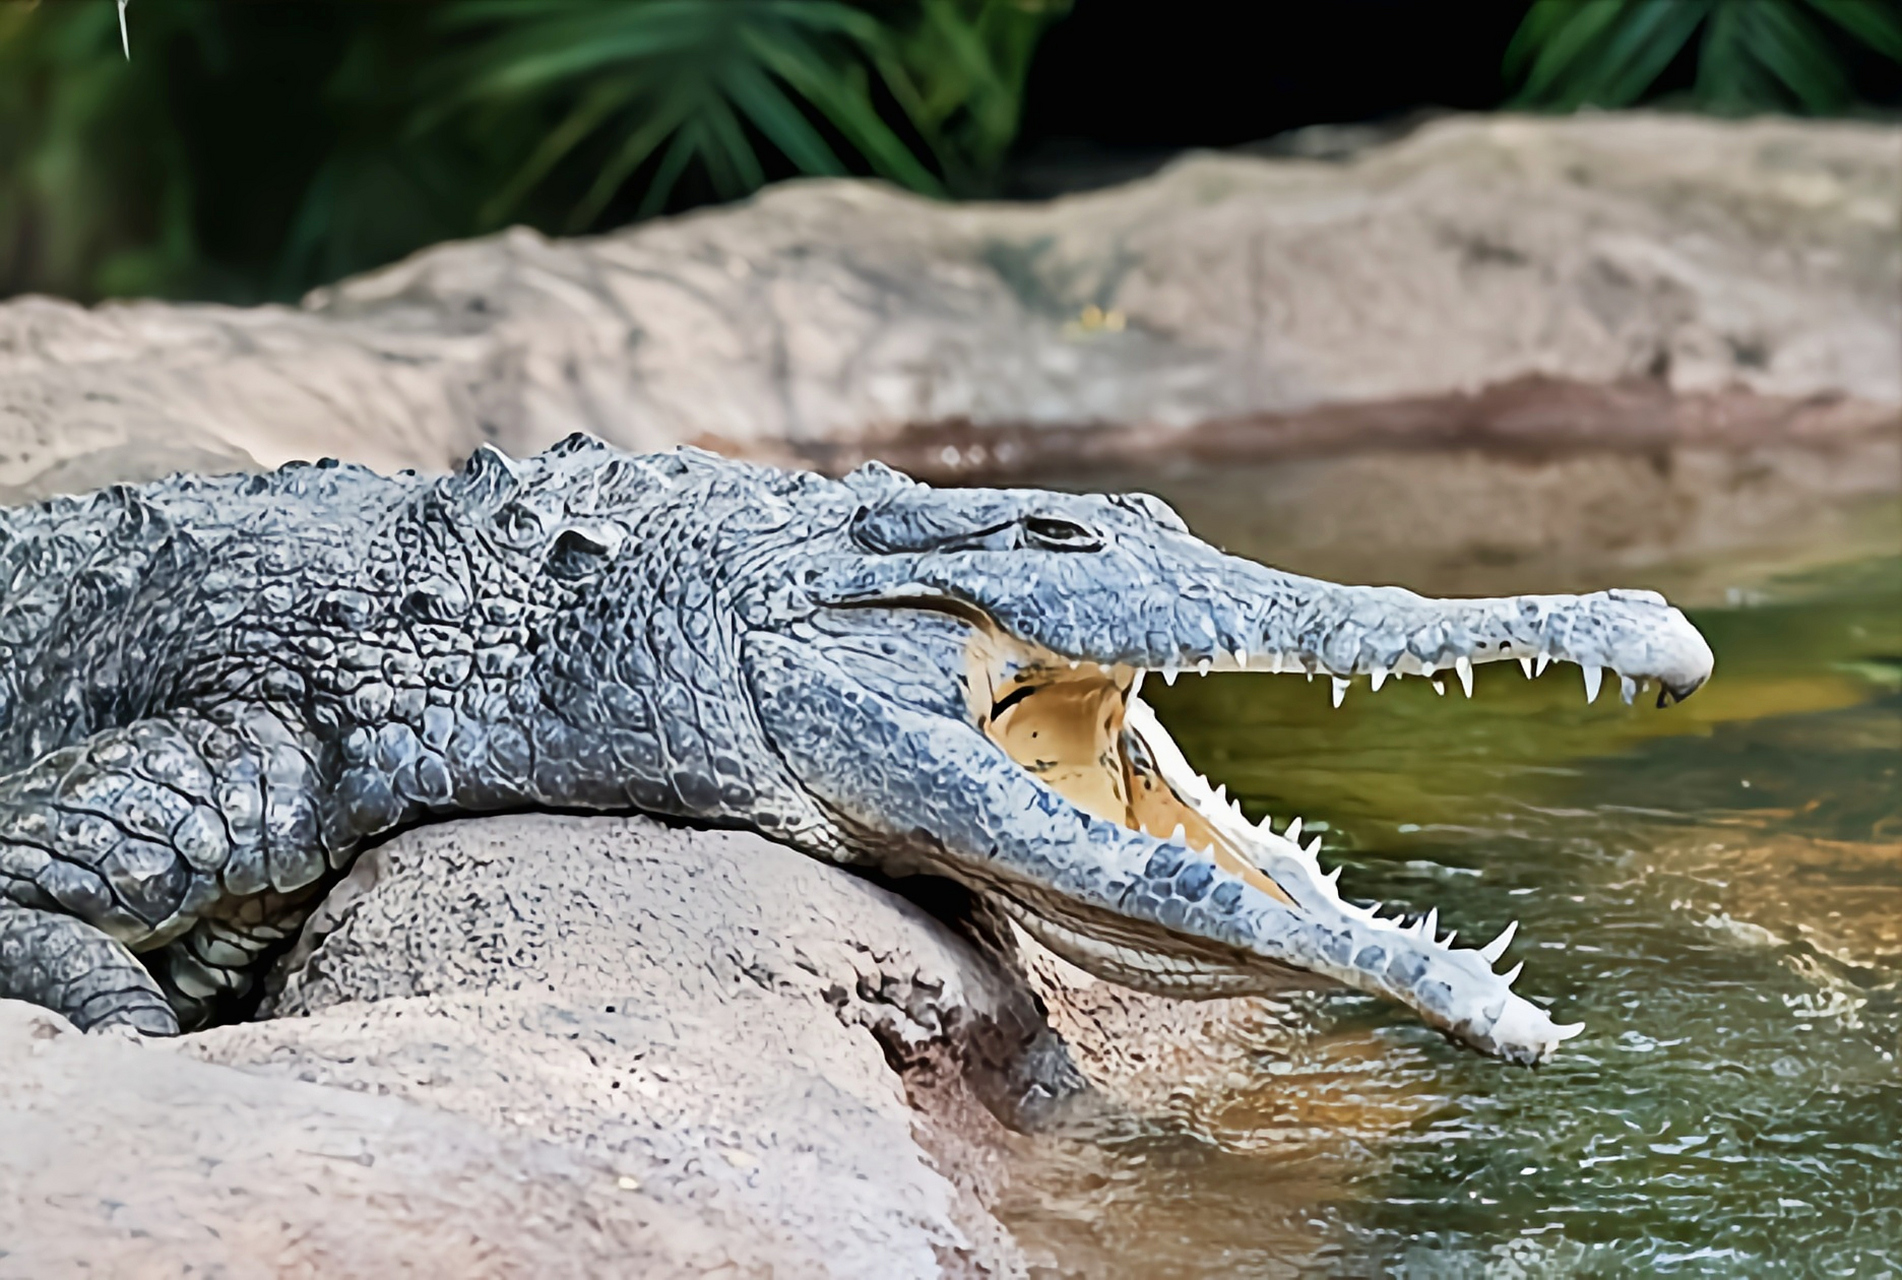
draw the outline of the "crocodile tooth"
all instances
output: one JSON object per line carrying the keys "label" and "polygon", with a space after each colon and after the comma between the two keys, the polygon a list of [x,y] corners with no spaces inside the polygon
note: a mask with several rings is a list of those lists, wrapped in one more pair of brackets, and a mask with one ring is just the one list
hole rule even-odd
{"label": "crocodile tooth", "polygon": [[1081,661],[1076,659],[1071,659],[1068,664],[1070,669],[1073,670],[1079,669],[1081,665]]}
{"label": "crocodile tooth", "polygon": [[1594,665],[1583,665],[1582,669],[1586,696],[1588,704],[1595,702],[1600,691],[1603,673],[1602,668]]}
{"label": "crocodile tooth", "polygon": [[1517,922],[1513,921],[1490,943],[1478,949],[1481,954],[1489,965],[1496,962],[1504,953],[1516,932]]}
{"label": "crocodile tooth", "polygon": [[1271,815],[1264,814],[1262,819],[1256,826],[1257,830],[1270,834],[1273,834],[1271,823]]}
{"label": "crocodile tooth", "polygon": [[1248,665],[1248,660],[1246,652],[1242,648],[1238,648],[1233,651],[1233,657],[1236,663],[1238,669],[1246,669]]}
{"label": "crocodile tooth", "polygon": [[1533,673],[1535,678],[1543,673],[1551,661],[1550,655],[1542,652],[1537,657],[1534,667]]}
{"label": "crocodile tooth", "polygon": [[1205,658],[1197,662],[1196,668],[1198,675],[1204,677],[1209,674],[1212,667],[1212,663],[1209,659]]}
{"label": "crocodile tooth", "polygon": [[1444,696],[1445,692],[1445,686],[1443,681],[1438,679],[1434,679],[1430,682],[1436,695]]}
{"label": "crocodile tooth", "polygon": [[1371,669],[1370,678],[1372,691],[1378,692],[1388,675],[1388,669],[1382,666],[1376,666]]}
{"label": "crocodile tooth", "polygon": [[1331,888],[1337,887],[1343,867],[1338,865],[1333,869],[1322,877]]}
{"label": "crocodile tooth", "polygon": [[1176,681],[1178,675],[1178,671],[1172,664],[1163,668],[1162,673],[1165,684],[1172,687]]}
{"label": "crocodile tooth", "polygon": [[1213,794],[1215,799],[1219,802],[1226,803],[1227,798],[1226,791],[1226,783],[1216,786]]}
{"label": "crocodile tooth", "polygon": [[1622,700],[1627,706],[1632,704],[1639,690],[1639,683],[1628,675],[1620,675],[1620,692]]}
{"label": "crocodile tooth", "polygon": [[1342,704],[1350,682],[1337,676],[1332,678],[1332,706],[1338,709]]}
{"label": "crocodile tooth", "polygon": [[1169,838],[1171,842],[1187,843],[1185,826],[1179,822],[1174,828]]}
{"label": "crocodile tooth", "polygon": [[1514,983],[1523,970],[1523,961],[1514,965],[1511,969],[1500,976],[1502,982],[1509,987]]}
{"label": "crocodile tooth", "polygon": [[1302,819],[1296,815],[1290,822],[1282,836],[1289,841],[1298,843],[1302,828]]}
{"label": "crocodile tooth", "polygon": [[1321,846],[1321,837],[1317,835],[1312,838],[1309,844],[1303,851],[1311,858],[1315,858]]}
{"label": "crocodile tooth", "polygon": [[1429,910],[1421,925],[1421,935],[1428,940],[1437,942],[1437,906]]}
{"label": "crocodile tooth", "polygon": [[1534,677],[1533,662],[1530,657],[1523,656],[1517,659],[1524,675],[1528,680]]}
{"label": "crocodile tooth", "polygon": [[1465,696],[1469,698],[1472,696],[1473,681],[1472,664],[1468,657],[1461,655],[1455,659],[1455,668]]}

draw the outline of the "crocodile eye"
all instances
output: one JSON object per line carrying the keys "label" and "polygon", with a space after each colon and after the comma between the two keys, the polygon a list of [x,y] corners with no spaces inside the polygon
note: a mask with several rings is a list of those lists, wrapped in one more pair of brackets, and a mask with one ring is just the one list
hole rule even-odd
{"label": "crocodile eye", "polygon": [[1067,519],[1041,516],[1030,516],[1023,519],[1022,526],[1029,544],[1043,549],[1069,551],[1092,551],[1102,549],[1102,538],[1094,531]]}

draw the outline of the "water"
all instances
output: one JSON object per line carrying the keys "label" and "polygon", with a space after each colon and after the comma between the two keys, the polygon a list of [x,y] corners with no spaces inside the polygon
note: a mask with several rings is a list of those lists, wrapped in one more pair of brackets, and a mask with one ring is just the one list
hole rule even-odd
{"label": "water", "polygon": [[[1902,571],[1888,503],[1871,517],[1877,537],[1656,553],[1644,571],[1578,562],[1544,589],[1587,589],[1618,581],[1682,591],[1718,655],[1712,684],[1680,708],[1623,707],[1613,687],[1588,707],[1575,666],[1527,682],[1514,663],[1480,667],[1472,701],[1411,679],[1372,695],[1362,681],[1336,713],[1324,681],[1220,675],[1145,691],[1192,761],[1240,795],[1250,816],[1299,814],[1325,837],[1323,863],[1345,862],[1344,893],[1423,911],[1476,942],[1519,919],[1520,986],[1588,1029],[1542,1070],[1511,1069],[1451,1046],[1401,1012],[1350,993],[1319,997],[1293,1027],[1269,1014],[1233,1019],[1151,1104],[1040,1143],[1020,1169],[1006,1217],[1054,1274],[1190,1277],[1327,1273],[1437,1275],[1902,1275]],[[1327,570],[1230,536],[1229,548],[1298,569]],[[1194,526],[1207,479],[1170,492]],[[1484,565],[1449,565],[1462,590],[1489,590]],[[1494,589],[1524,589],[1527,565],[1501,565]]]}

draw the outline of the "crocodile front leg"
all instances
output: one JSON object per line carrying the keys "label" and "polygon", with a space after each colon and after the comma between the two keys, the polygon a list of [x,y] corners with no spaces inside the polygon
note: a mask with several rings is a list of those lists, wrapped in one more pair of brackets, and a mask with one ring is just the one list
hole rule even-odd
{"label": "crocodile front leg", "polygon": [[236,708],[219,719],[184,713],[102,732],[0,779],[0,993],[44,1003],[84,1026],[120,1021],[158,1035],[201,1024],[224,1002],[246,991],[258,955],[296,926],[300,900],[316,891],[333,864],[317,817],[318,767],[300,734],[269,711]]}
{"label": "crocodile front leg", "polygon": [[83,1030],[122,1025],[149,1035],[174,1035],[180,1030],[177,1016],[152,975],[124,945],[84,921],[71,916],[0,902],[0,997],[27,1001],[57,1011]]}

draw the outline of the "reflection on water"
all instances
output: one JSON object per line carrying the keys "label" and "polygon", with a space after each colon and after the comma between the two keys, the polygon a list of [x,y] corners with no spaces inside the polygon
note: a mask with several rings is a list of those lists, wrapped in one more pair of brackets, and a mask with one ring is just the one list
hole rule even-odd
{"label": "reflection on water", "polygon": [[[1403,1014],[1351,993],[1319,997],[1302,1027],[1232,1025],[1206,1060],[1122,1118],[1039,1143],[1044,1157],[1021,1168],[1007,1217],[1056,1274],[1155,1276],[1346,1274],[1902,1274],[1902,584],[1902,558],[1862,546],[1830,566],[1763,576],[1763,555],[1691,558],[1629,585],[1726,584],[1693,613],[1719,655],[1715,679],[1696,699],[1664,712],[1584,701],[1576,667],[1558,667],[1531,683],[1511,663],[1480,668],[1473,701],[1408,680],[1372,696],[1363,682],[1332,712],[1324,682],[1219,675],[1148,693],[1192,760],[1241,795],[1252,817],[1298,813],[1327,840],[1323,860],[1345,862],[1344,892],[1424,911],[1476,941],[1519,918],[1520,989],[1589,1024],[1552,1065],[1530,1073],[1453,1048]],[[1230,538],[1231,549],[1297,568],[1321,568]],[[1463,590],[1486,589],[1469,564],[1458,569]],[[1196,524],[1194,493],[1170,494]],[[1604,582],[1548,581],[1548,590],[1604,586]]]}

